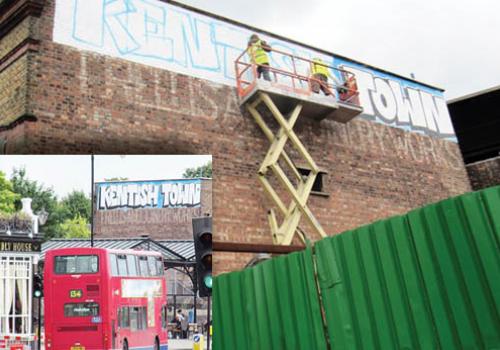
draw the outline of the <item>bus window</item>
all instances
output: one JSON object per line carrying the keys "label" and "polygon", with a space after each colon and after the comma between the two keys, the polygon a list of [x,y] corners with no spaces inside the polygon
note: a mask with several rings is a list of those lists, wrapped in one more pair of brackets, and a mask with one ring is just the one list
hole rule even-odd
{"label": "bus window", "polygon": [[139,261],[140,275],[143,276],[149,276],[149,270],[148,266],[147,257],[141,256],[140,258],[139,256]]}
{"label": "bus window", "polygon": [[151,256],[148,256],[148,261],[149,271],[151,276],[156,276],[158,275],[156,261],[155,257]]}
{"label": "bus window", "polygon": [[162,313],[161,317],[162,321],[162,328],[166,329],[168,326],[168,318],[167,309],[167,305],[164,305],[162,308]]}
{"label": "bus window", "polygon": [[146,323],[147,325],[147,316],[146,307],[131,307],[130,310],[130,326],[131,330],[142,330],[147,328]]}
{"label": "bus window", "polygon": [[164,267],[162,261],[162,259],[157,257],[156,260],[158,275],[158,276],[162,276],[164,273]]}
{"label": "bus window", "polygon": [[128,276],[127,264],[126,255],[119,255],[117,256],[118,270],[118,275],[121,276]]}
{"label": "bus window", "polygon": [[99,305],[96,303],[68,303],[64,305],[64,317],[78,317],[95,316],[99,316]]}
{"label": "bus window", "polygon": [[116,255],[114,254],[110,254],[110,260],[111,270],[112,276],[118,276],[118,271],[117,266]]}
{"label": "bus window", "polygon": [[98,273],[98,256],[92,255],[82,255],[78,256],[55,256],[55,274],[79,274]]}
{"label": "bus window", "polygon": [[120,309],[119,310],[118,318],[119,322],[119,326],[122,328],[129,328],[130,326],[130,320],[129,307],[124,307]]}
{"label": "bus window", "polygon": [[127,255],[127,261],[129,276],[139,276],[137,268],[136,256],[134,255]]}

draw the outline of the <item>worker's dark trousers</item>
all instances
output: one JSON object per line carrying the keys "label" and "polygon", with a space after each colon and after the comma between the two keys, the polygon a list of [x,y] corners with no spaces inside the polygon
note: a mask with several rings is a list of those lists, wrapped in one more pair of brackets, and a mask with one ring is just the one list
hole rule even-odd
{"label": "worker's dark trousers", "polygon": [[258,76],[259,80],[263,75],[263,79],[269,81],[271,81],[269,70],[269,64],[265,64],[259,65],[257,68]]}
{"label": "worker's dark trousers", "polygon": [[313,74],[312,78],[316,79],[315,80],[311,80],[311,88],[313,92],[318,93],[319,93],[320,89],[321,87],[321,89],[326,96],[331,95],[331,93],[328,87],[328,79],[324,74],[316,73],[317,74]]}

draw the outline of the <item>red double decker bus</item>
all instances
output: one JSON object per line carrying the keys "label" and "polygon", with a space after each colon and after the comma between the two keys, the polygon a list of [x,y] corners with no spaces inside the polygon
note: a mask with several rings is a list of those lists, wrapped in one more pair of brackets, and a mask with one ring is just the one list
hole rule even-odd
{"label": "red double decker bus", "polygon": [[168,350],[167,327],[167,296],[163,265],[161,255],[155,252],[124,250],[114,250],[98,248],[66,248],[47,251],[45,257],[44,277],[45,319],[45,349],[50,350],[70,350],[147,349]]}

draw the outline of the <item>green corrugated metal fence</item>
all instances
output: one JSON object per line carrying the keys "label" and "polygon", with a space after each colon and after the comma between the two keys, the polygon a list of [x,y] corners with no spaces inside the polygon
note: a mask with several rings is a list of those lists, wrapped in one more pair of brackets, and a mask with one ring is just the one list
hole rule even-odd
{"label": "green corrugated metal fence", "polygon": [[[234,341],[235,337],[257,337],[261,334],[251,330],[269,328],[269,337],[301,337],[311,331],[300,328],[308,321],[303,317],[293,318],[299,303],[317,305],[309,309],[310,317],[320,317],[313,327],[316,335],[323,330],[319,305],[324,309],[327,328],[326,336],[332,349],[500,349],[500,186],[490,189],[453,198],[412,211],[404,215],[390,218],[316,242],[314,249],[318,276],[312,274],[312,264],[309,268],[310,273],[295,274],[294,284],[280,282],[291,275],[292,256],[278,258],[283,269],[276,269],[274,260],[252,269],[216,277],[215,298],[219,304],[214,309],[215,350],[240,349]],[[325,343],[311,342],[307,348],[276,340],[259,343],[248,339],[245,349],[327,349]],[[243,299],[235,300],[235,296],[248,293],[255,297],[251,302],[264,305],[266,311],[258,321],[244,313],[235,313],[238,304],[241,309],[248,305]],[[246,288],[235,278],[244,274],[269,276],[267,283],[249,283]],[[292,301],[278,298],[277,292],[289,291],[291,287],[310,291],[300,294]],[[286,322],[283,310],[289,307],[288,316],[301,325],[292,328]],[[236,334],[231,327],[246,329],[246,333]],[[317,277],[321,298],[314,292]],[[273,300],[268,293],[272,293],[279,307],[269,305]],[[236,284],[251,291],[240,289],[235,293]],[[229,317],[232,324],[229,329],[226,321]]]}
{"label": "green corrugated metal fence", "polygon": [[213,344],[214,349],[242,350],[291,349],[309,350],[326,348],[325,338],[317,289],[315,283],[312,250],[308,249],[302,252],[292,254],[267,261],[244,271],[222,275],[214,279],[213,308],[214,330],[224,331],[214,331]]}

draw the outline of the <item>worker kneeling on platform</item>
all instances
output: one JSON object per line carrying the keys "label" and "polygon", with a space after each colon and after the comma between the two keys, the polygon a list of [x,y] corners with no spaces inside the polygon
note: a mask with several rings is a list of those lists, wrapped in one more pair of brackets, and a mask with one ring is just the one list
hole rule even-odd
{"label": "worker kneeling on platform", "polygon": [[331,74],[325,62],[319,58],[314,58],[312,62],[311,77],[311,90],[315,93],[319,93],[320,88],[326,96],[333,95],[328,85],[328,79],[329,77],[334,81],[335,85],[339,87],[338,89],[342,89],[340,86],[341,84],[335,76]]}
{"label": "worker kneeling on platform", "polygon": [[252,34],[248,42],[248,46],[247,50],[250,57],[252,63],[257,65],[258,79],[262,76],[266,81],[271,81],[269,70],[269,58],[267,52],[271,52],[271,46],[264,41],[259,38],[257,34]]}

